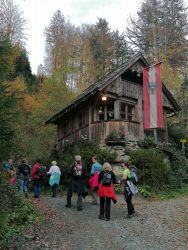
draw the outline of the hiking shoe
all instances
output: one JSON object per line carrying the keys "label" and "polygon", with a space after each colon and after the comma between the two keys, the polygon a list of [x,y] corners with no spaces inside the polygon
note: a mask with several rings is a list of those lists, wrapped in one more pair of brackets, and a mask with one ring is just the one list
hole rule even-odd
{"label": "hiking shoe", "polygon": [[110,218],[106,218],[106,221],[110,221]]}
{"label": "hiking shoe", "polygon": [[132,216],[133,215],[129,215],[129,214],[125,217],[130,219]]}
{"label": "hiking shoe", "polygon": [[71,208],[71,205],[66,204],[65,207],[70,208]]}
{"label": "hiking shoe", "polygon": [[99,216],[98,218],[102,220],[105,220],[104,216],[100,215]]}

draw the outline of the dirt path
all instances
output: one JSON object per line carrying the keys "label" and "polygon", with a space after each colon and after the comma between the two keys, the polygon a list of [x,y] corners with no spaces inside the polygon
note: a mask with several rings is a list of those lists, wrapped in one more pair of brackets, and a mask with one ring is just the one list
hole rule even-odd
{"label": "dirt path", "polygon": [[15,241],[13,249],[36,250],[59,250],[63,249],[70,250],[85,250],[92,249],[103,250],[107,249],[130,250],[156,250],[160,249],[165,250],[184,250],[188,249],[188,196],[162,201],[149,201],[139,196],[135,197],[133,202],[137,211],[137,215],[130,219],[125,218],[127,213],[126,206],[120,195],[118,204],[112,206],[111,221],[103,221],[98,219],[99,207],[91,205],[91,198],[88,196],[84,202],[84,211],[76,211],[76,196],[73,200],[73,205],[71,209],[65,208],[65,197],[52,198],[50,197],[43,197],[35,202],[40,208],[46,219],[44,223],[38,226],[21,236]]}

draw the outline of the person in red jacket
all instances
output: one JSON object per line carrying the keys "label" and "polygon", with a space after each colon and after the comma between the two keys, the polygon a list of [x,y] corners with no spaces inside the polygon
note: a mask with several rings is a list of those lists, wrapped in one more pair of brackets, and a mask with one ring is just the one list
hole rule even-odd
{"label": "person in red jacket", "polygon": [[32,179],[34,183],[34,196],[32,197],[37,198],[39,198],[41,189],[41,182],[39,176],[40,165],[41,167],[42,165],[40,160],[37,160],[35,164],[34,165],[32,172]]}
{"label": "person in red jacket", "polygon": [[117,198],[114,189],[114,184],[116,184],[116,177],[112,170],[112,169],[111,165],[107,162],[103,164],[103,167],[101,172],[100,172],[98,180],[99,184],[99,188],[98,192],[100,199],[100,212],[99,219],[105,220],[108,221],[110,220],[111,200],[115,203],[117,202]]}

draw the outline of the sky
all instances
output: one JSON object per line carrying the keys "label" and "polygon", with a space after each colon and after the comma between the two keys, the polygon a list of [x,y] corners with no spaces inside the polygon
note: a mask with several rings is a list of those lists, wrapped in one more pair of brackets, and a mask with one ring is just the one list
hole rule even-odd
{"label": "sky", "polygon": [[[19,10],[23,11],[23,16],[27,21],[26,29],[25,31],[28,39],[26,44],[26,48],[28,52],[29,58],[30,63],[33,74],[37,73],[38,66],[43,63],[44,58],[45,54],[45,44],[44,29],[49,26],[50,21],[57,10],[60,10],[67,20],[68,18],[71,23],[76,25],[77,27],[83,23],[88,23],[92,24],[97,22],[97,17],[105,18],[108,22],[111,29],[114,30],[118,29],[121,33],[124,31],[128,22],[128,18],[131,16],[135,16],[141,2],[140,0],[14,0],[14,3],[19,6]],[[184,0],[184,1],[188,7],[188,0]]]}

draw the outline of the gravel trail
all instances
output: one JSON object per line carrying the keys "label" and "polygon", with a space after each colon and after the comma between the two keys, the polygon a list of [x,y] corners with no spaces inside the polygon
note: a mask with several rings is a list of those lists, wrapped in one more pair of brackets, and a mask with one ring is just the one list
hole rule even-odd
{"label": "gravel trail", "polygon": [[140,195],[133,197],[133,203],[137,212],[131,219],[126,218],[127,212],[126,205],[123,199],[123,196],[119,196],[118,204],[112,205],[110,221],[98,220],[99,206],[91,205],[91,197],[87,196],[83,204],[84,211],[76,211],[76,196],[73,197],[72,208],[65,208],[65,197],[52,198],[47,196],[35,201],[36,205],[41,209],[45,219],[44,223],[35,226],[31,230],[20,236],[15,240],[14,245],[11,249],[38,250],[87,250],[92,249],[103,250],[107,249],[130,250],[188,250],[188,195],[173,199],[152,201],[142,198]]}

